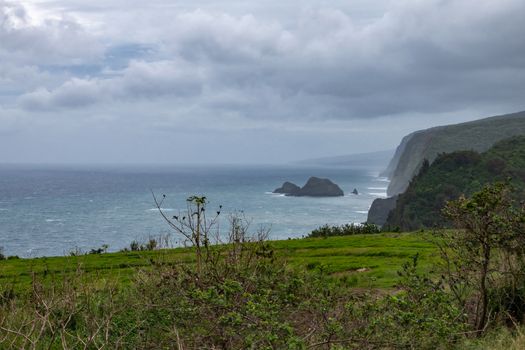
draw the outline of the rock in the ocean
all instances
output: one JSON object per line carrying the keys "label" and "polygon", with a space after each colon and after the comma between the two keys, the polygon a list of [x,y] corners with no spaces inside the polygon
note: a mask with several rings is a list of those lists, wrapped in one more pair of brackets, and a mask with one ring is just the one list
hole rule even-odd
{"label": "rock in the ocean", "polygon": [[355,187],[354,190],[353,189],[352,194],[357,195],[360,193],[358,191]]}
{"label": "rock in the ocean", "polygon": [[301,188],[298,186],[290,182],[284,182],[282,186],[274,190],[273,193],[277,193],[289,195],[292,195],[298,192]]}
{"label": "rock in the ocean", "polygon": [[392,210],[396,207],[396,203],[398,196],[387,198],[378,198],[374,200],[368,213],[367,223],[376,225],[381,226],[385,224],[387,220],[389,214],[391,210]]}
{"label": "rock in the ocean", "polygon": [[307,182],[300,190],[295,193],[289,195],[298,196],[326,197],[335,196],[344,196],[344,193],[339,186],[328,179],[324,179],[315,177],[310,177]]}

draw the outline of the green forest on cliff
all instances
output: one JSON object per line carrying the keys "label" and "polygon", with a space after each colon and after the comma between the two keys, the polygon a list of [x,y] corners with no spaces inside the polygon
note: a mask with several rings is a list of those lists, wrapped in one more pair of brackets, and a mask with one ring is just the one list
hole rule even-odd
{"label": "green forest on cliff", "polygon": [[460,151],[439,155],[431,165],[426,161],[418,174],[414,177],[406,191],[398,197],[395,209],[390,212],[385,226],[391,228],[398,227],[406,231],[435,227],[447,227],[451,224],[440,214],[447,200],[457,199],[462,194],[468,196],[482,188],[485,184],[497,181],[510,181],[514,189],[515,198],[522,198],[525,187],[525,136],[519,136],[500,141],[486,152],[480,153],[473,151]]}

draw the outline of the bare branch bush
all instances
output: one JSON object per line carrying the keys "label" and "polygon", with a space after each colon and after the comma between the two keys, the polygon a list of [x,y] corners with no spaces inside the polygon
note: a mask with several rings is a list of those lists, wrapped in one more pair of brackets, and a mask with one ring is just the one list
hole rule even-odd
{"label": "bare branch bush", "polygon": [[186,199],[186,210],[170,217],[162,207],[166,197],[165,193],[159,201],[152,190],[153,198],[157,209],[163,218],[174,231],[182,236],[195,248],[197,270],[199,273],[202,269],[203,250],[209,253],[210,245],[214,243],[210,241],[214,229],[218,229],[218,220],[222,206],[219,206],[219,210],[210,218],[207,217],[207,207],[208,202],[206,196],[192,196]]}
{"label": "bare branch bush", "polygon": [[116,315],[124,313],[129,306],[119,301],[119,290],[115,282],[109,282],[99,279],[97,284],[87,280],[80,267],[75,273],[53,276],[53,281],[47,281],[33,274],[30,291],[26,294],[14,293],[9,300],[3,299],[0,305],[0,349],[85,349],[122,348],[126,346],[123,340],[126,335],[122,330],[115,332],[119,327],[116,323]]}

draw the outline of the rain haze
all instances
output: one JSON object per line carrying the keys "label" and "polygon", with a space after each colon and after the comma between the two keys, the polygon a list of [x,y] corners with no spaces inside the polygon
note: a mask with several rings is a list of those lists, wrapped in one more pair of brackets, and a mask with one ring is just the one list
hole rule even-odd
{"label": "rain haze", "polygon": [[394,149],[404,135],[417,129],[525,110],[525,2],[521,0],[403,1],[189,1],[69,0],[65,1],[0,1],[0,163],[280,163],[298,159]]}

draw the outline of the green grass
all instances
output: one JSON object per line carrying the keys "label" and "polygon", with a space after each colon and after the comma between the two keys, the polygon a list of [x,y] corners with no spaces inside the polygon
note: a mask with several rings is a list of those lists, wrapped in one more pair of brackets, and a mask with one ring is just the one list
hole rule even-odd
{"label": "green grass", "polygon": [[397,274],[403,263],[409,260],[416,254],[420,255],[421,268],[429,271],[436,259],[436,249],[433,244],[425,240],[421,233],[384,233],[375,234],[321,238],[311,238],[298,240],[276,241],[273,244],[279,254],[285,257],[292,266],[321,269],[337,276],[343,276],[356,287],[392,288],[396,284]]}
{"label": "green grass", "polygon": [[[346,281],[353,287],[391,288],[395,286],[397,279],[397,272],[405,262],[418,252],[420,256],[421,268],[429,270],[436,259],[436,250],[430,242],[426,241],[421,233],[384,233],[363,235],[285,240],[270,242],[277,256],[285,259],[290,266],[312,270],[320,269]],[[137,269],[151,267],[153,263],[161,261],[171,263],[191,263],[194,259],[190,248],[180,248],[152,251],[114,253],[65,257],[52,257],[29,259],[19,259],[0,261],[0,285],[13,284],[19,291],[30,287],[34,275],[50,282],[54,282],[81,269],[85,278],[93,281],[114,280],[122,284],[129,283]]]}

